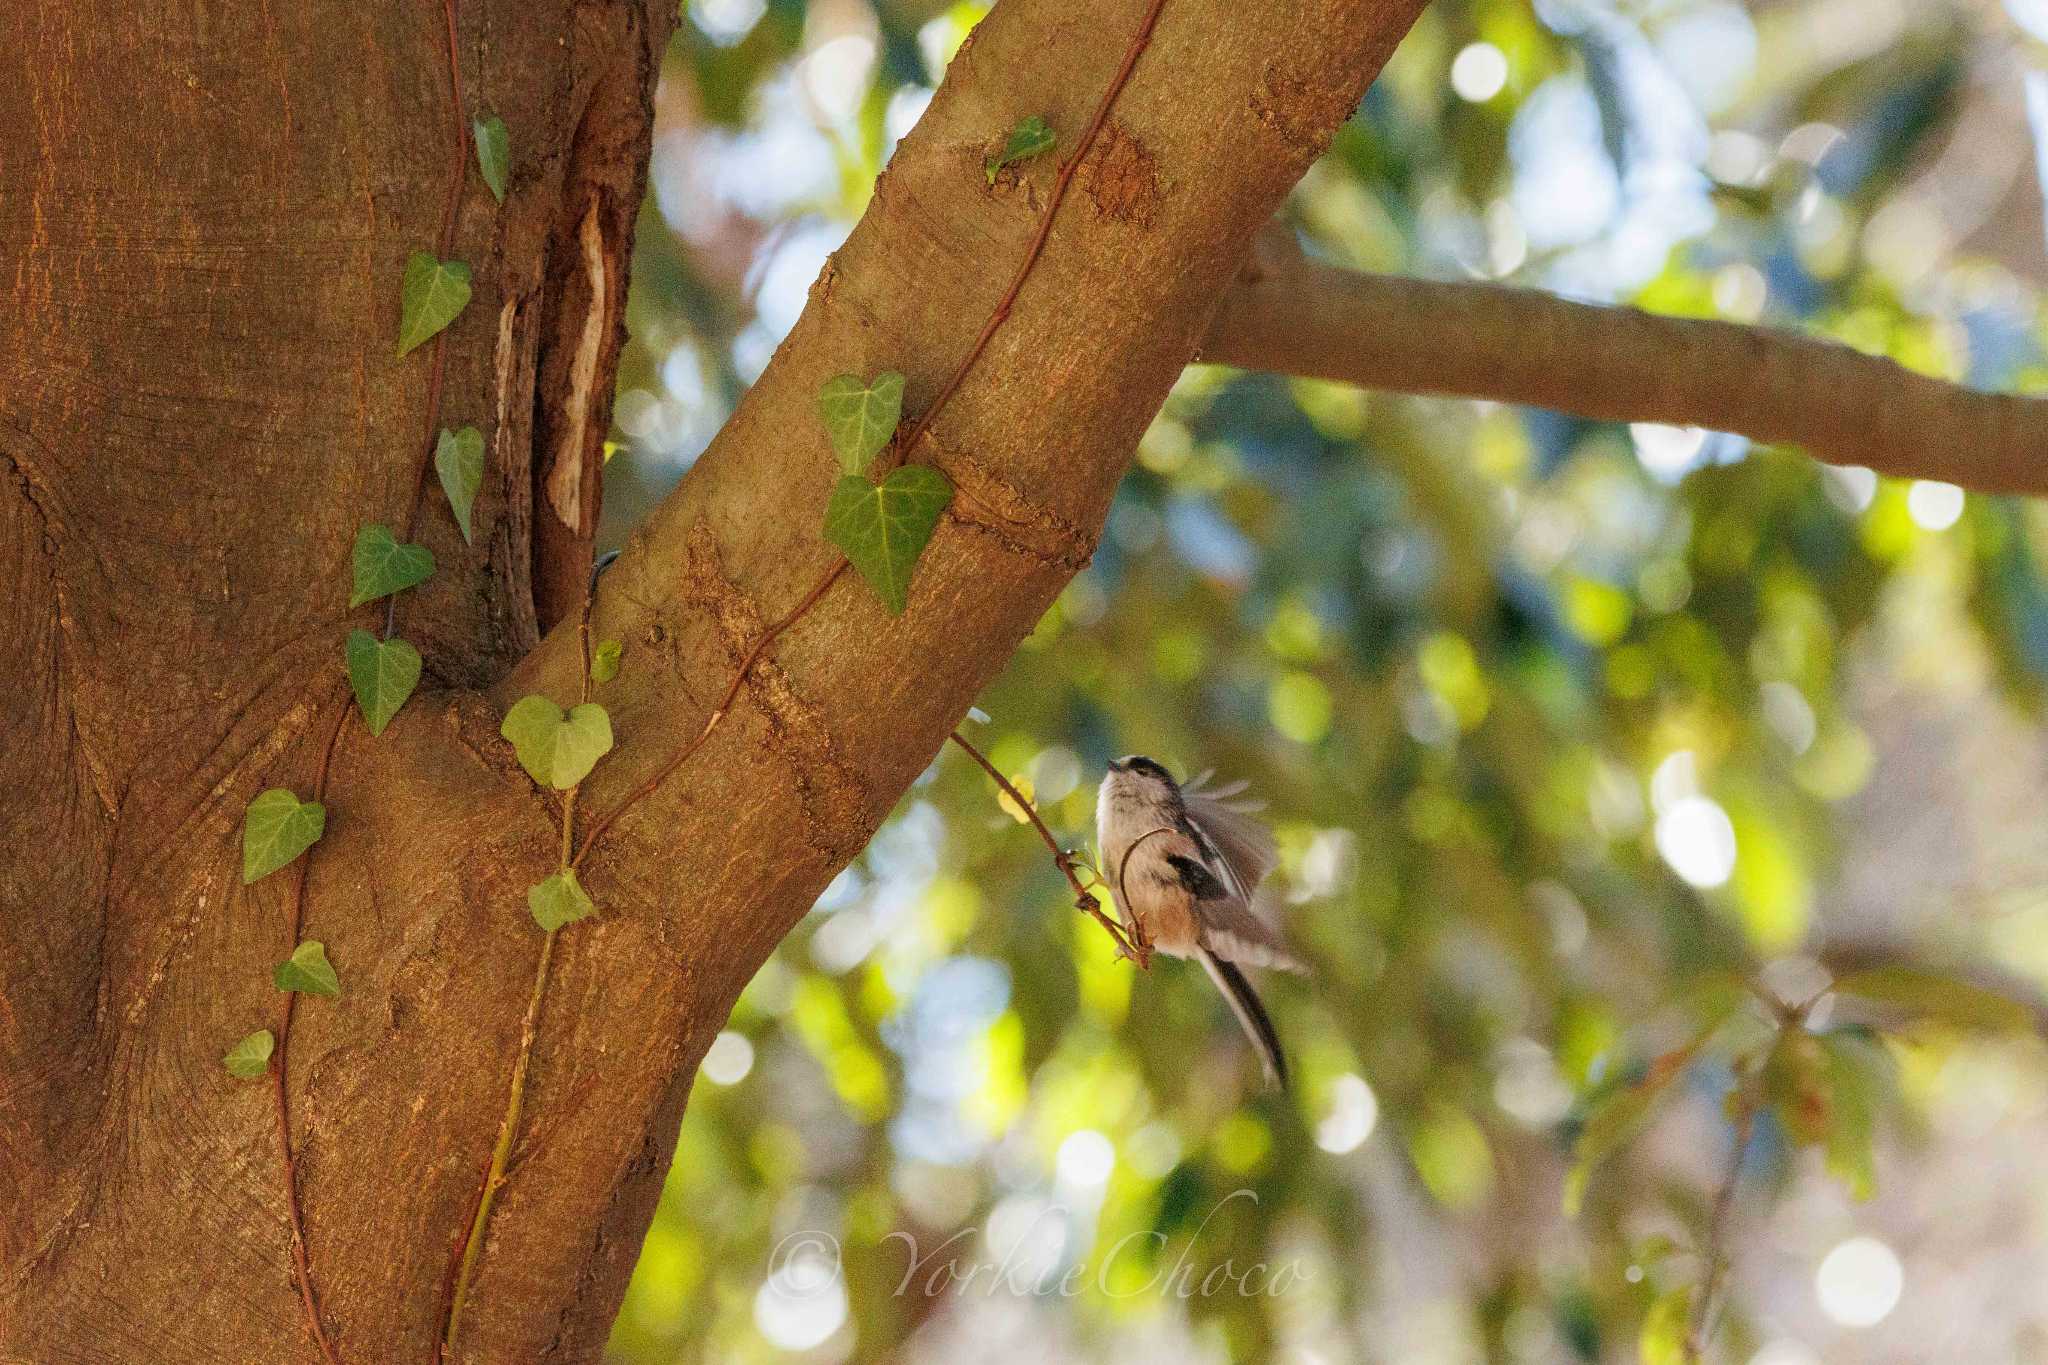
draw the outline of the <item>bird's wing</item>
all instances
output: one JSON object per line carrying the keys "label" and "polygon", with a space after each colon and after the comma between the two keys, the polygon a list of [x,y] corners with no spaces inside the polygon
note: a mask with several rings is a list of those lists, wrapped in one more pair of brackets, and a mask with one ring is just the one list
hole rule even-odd
{"label": "bird's wing", "polygon": [[1271,832],[1255,815],[1263,804],[1243,798],[1244,785],[1241,781],[1212,789],[1207,785],[1210,774],[1204,773],[1183,787],[1181,793],[1188,820],[1215,849],[1221,878],[1236,898],[1249,904],[1259,885],[1276,864],[1277,856]]}
{"label": "bird's wing", "polygon": [[1202,945],[1227,962],[1304,973],[1309,969],[1292,951],[1274,928],[1247,905],[1233,898],[1198,901],[1195,907]]}

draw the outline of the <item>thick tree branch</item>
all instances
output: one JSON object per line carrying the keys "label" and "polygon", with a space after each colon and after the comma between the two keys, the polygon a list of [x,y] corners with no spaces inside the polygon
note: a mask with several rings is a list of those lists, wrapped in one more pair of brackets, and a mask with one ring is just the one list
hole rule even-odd
{"label": "thick tree branch", "polygon": [[1216,314],[1199,359],[1408,393],[1490,399],[1531,405],[1601,420],[1693,425],[1802,447],[1817,458],[1901,477],[1940,480],[1985,493],[2048,494],[2048,400],[1968,390],[1836,343],[1783,330],[1650,315],[1639,310],[1577,303],[1539,292],[1490,284],[1425,281],[1350,271],[1310,260],[1285,235],[1269,233]]}

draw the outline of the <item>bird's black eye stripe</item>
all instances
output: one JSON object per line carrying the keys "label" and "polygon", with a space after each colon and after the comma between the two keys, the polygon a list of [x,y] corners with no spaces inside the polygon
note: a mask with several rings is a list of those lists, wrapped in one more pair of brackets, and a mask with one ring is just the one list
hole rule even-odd
{"label": "bird's black eye stripe", "polygon": [[1141,756],[1131,756],[1125,760],[1123,765],[1126,770],[1139,772],[1171,782],[1171,777],[1161,765],[1151,759]]}

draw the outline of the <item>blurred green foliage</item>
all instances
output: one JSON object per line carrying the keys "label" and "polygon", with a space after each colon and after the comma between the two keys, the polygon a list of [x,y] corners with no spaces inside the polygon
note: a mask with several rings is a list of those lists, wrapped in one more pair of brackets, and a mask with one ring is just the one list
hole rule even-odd
{"label": "blurred green foliage", "polygon": [[[963,756],[946,752],[750,987],[696,1082],[669,1182],[612,1344],[619,1362],[1015,1358],[1677,1360],[1707,1267],[1712,1202],[1745,1131],[1747,1208],[1830,1178],[1859,1199],[1899,1173],[1879,1157],[1918,1144],[1940,1059],[1971,1047],[2031,1051],[2032,1015],[1950,973],[1865,962],[1833,992],[1825,966],[1856,947],[1822,913],[1880,751],[1851,695],[1857,669],[1911,682],[1989,673],[2013,706],[2036,708],[2048,650],[2042,509],[1891,482],[1709,433],[1609,426],[1484,403],[1426,402],[1194,366],[1145,436],[1095,559],[1026,641],[969,731],[1074,846],[1086,845],[1103,761],[1129,751],[1253,781],[1280,833],[1284,919],[1316,974],[1263,986],[1298,1065],[1295,1089],[1271,1095],[1202,974],[1167,961],[1140,975],[1077,913],[1046,853]],[[2036,294],[1984,245],[1930,227],[1928,197],[1993,192],[1943,155],[1983,51],[2028,40],[1982,5],[1448,0],[1433,6],[1287,209],[1309,250],[1355,268],[1502,278],[1676,313],[1799,327],[1976,384],[2030,387],[2043,367]],[[691,0],[664,79],[653,192],[640,234],[607,510],[616,537],[679,475],[762,364],[981,6],[854,0]],[[1745,1359],[1764,1336],[1738,1287],[1714,1358]]]}

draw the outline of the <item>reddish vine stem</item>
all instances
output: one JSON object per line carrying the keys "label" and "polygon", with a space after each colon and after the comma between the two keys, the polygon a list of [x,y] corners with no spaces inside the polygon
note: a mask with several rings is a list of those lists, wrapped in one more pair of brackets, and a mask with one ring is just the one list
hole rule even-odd
{"label": "reddish vine stem", "polygon": [[[341,1365],[339,1354],[324,1328],[313,1283],[291,1137],[288,1080],[289,1041],[299,993],[284,992],[271,1070],[284,1188],[297,1286],[308,1328],[328,1365]],[[453,140],[449,184],[437,240],[438,257],[445,260],[452,252],[457,217],[467,169],[468,137],[463,118],[458,38],[458,0],[441,0],[446,32]],[[415,531],[437,434],[444,386],[447,335],[445,329],[435,338],[429,374],[426,451],[419,463],[409,503],[403,539],[410,540]],[[351,712],[345,701],[324,747],[311,799],[324,803],[336,747]],[[291,948],[296,949],[304,928],[306,890],[313,854],[309,850],[301,864],[295,883],[289,921]],[[387,641],[394,635],[396,593],[387,598],[383,637]]]}
{"label": "reddish vine stem", "polygon": [[[449,191],[445,198],[437,243],[437,259],[445,260],[452,254],[463,186],[466,182],[469,147],[467,129],[463,117],[458,39],[457,0],[442,0],[446,28],[452,140]],[[433,340],[428,383],[424,453],[417,467],[402,540],[410,541],[415,532],[438,435],[444,387],[448,333],[445,327]],[[386,603],[384,638],[388,641],[394,633],[397,594],[391,594]]]}
{"label": "reddish vine stem", "polygon": [[[296,1283],[309,1330],[328,1365],[340,1365],[339,1354],[324,1330],[313,1285],[297,1179],[296,1162],[290,1137],[290,1111],[287,1078],[288,1044],[298,996],[297,991],[286,991],[283,998],[271,1070],[272,1088],[279,1135],[281,1164]],[[333,757],[350,712],[345,702],[326,741],[314,786],[313,801],[324,802]],[[296,948],[303,930],[306,886],[310,874],[311,855],[301,860],[295,882],[289,921],[291,947]]]}
{"label": "reddish vine stem", "polygon": [[[842,557],[813,587],[797,607],[774,624],[759,638],[744,657],[719,702],[698,734],[662,767],[594,825],[570,861],[569,866],[573,869],[579,866],[605,831],[630,807],[653,791],[688,760],[708,739],[734,703],[745,680],[768,646],[820,600],[831,585],[849,565]],[[585,647],[587,651],[587,612],[586,608]]]}
{"label": "reddish vine stem", "polygon": [[[1040,223],[1005,292],[972,345],[938,393],[895,448],[905,454],[913,450],[972,369],[1011,310],[1048,241],[1054,222],[1072,181],[1151,38],[1166,0],[1152,0],[1126,49],[1117,72],[1099,100],[1087,126],[1057,175]],[[842,555],[814,585],[792,611],[768,629],[750,649],[700,732],[660,769],[595,824],[570,863],[578,867],[597,841],[626,810],[652,793],[703,746],[731,708],[747,676],[769,646],[820,601],[849,564]],[[1055,856],[1064,856],[1054,843]]]}
{"label": "reddish vine stem", "polygon": [[902,450],[911,450],[955,392],[1011,310],[1027,278],[1046,245],[1057,214],[1075,174],[1089,152],[1114,103],[1129,78],[1152,35],[1166,0],[1152,0],[1126,51],[1120,67],[1096,107],[1088,125],[1058,173],[1041,222],[1007,290],[983,328],[969,352],[902,442]]}
{"label": "reddish vine stem", "polygon": [[1099,901],[1083,884],[1075,870],[1076,854],[1061,847],[1035,808],[986,756],[956,730],[949,737],[974,760],[1025,815],[1053,856],[1054,863],[1067,880],[1075,895],[1075,908],[1094,918],[1116,943],[1120,953],[1148,970],[1151,945],[1142,925],[1133,915],[1128,933],[1102,911]]}

